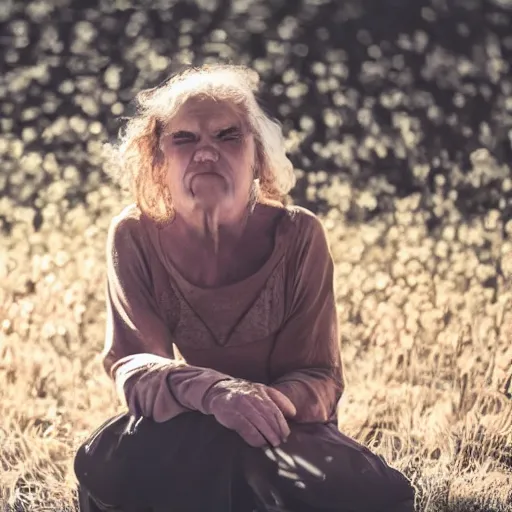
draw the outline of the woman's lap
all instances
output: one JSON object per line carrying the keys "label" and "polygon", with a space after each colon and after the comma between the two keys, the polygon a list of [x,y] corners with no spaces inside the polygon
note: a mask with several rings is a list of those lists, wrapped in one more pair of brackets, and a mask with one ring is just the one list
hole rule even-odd
{"label": "woman's lap", "polygon": [[[262,502],[280,501],[285,504],[285,510],[392,512],[392,505],[413,497],[413,491],[405,477],[387,465],[382,459],[348,437],[338,432],[334,425],[309,425],[291,424],[291,434],[287,442],[276,449],[254,449],[245,444],[237,434],[219,425],[213,417],[191,411],[161,425],[143,418],[137,425],[126,414],[103,426],[80,448],[75,459],[75,471],[80,484],[101,502],[119,507],[124,512],[168,510],[174,504],[179,512],[206,510],[252,510],[252,494],[259,494]],[[239,493],[233,498],[233,490]]]}
{"label": "woman's lap", "polygon": [[391,511],[394,504],[413,499],[414,495],[412,487],[404,475],[387,465],[383,459],[349,437],[338,431],[335,425],[310,424],[292,426],[289,440],[277,449],[266,450],[267,457],[274,459],[274,464],[267,470],[277,482],[276,486],[284,495],[289,496],[299,509],[302,502],[304,510],[369,511]]}
{"label": "woman's lap", "polygon": [[170,503],[181,504],[176,509],[182,511],[206,510],[202,504],[206,501],[224,501],[230,493],[230,480],[232,467],[240,453],[242,444],[226,429],[216,423],[213,417],[194,413],[187,413],[165,423],[158,423],[145,419],[135,423],[126,414],[101,430],[88,446],[86,442],[79,450],[75,459],[75,472],[80,483],[96,498],[104,503],[117,506],[125,512],[138,511],[151,505],[151,512],[168,509]]}

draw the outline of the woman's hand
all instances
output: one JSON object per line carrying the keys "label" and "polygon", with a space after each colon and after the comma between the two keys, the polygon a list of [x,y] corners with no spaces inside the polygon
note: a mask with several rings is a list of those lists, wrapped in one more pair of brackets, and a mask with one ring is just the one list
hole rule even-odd
{"label": "woman's hand", "polygon": [[289,437],[290,431],[286,418],[292,418],[296,413],[295,407],[289,399],[279,391],[261,384],[235,379],[230,379],[216,383],[207,393],[204,400],[205,408],[209,414],[214,415],[217,421],[227,428],[236,431],[250,446],[259,447],[271,445],[277,447]]}

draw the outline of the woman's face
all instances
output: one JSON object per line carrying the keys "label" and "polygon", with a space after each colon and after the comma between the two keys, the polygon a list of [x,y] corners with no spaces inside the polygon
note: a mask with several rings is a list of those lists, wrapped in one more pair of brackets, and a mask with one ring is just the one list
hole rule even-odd
{"label": "woman's face", "polygon": [[235,218],[240,215],[247,206],[252,183],[255,158],[255,149],[254,138],[241,114],[231,104],[210,99],[190,99],[180,109],[177,114],[164,128],[161,143],[168,167],[168,183],[176,211],[185,216],[189,213],[200,211],[215,212],[220,221]]}

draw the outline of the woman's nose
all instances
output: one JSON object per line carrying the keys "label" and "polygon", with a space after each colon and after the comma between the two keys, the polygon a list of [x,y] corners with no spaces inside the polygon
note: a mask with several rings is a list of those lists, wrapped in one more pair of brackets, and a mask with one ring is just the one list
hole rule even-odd
{"label": "woman's nose", "polygon": [[210,146],[211,147],[203,147],[196,150],[193,157],[194,162],[217,162],[219,159],[219,155],[216,149]]}

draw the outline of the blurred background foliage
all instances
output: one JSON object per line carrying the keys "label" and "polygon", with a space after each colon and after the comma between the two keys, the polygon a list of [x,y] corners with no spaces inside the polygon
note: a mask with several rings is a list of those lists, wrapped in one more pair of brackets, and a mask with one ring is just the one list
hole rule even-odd
{"label": "blurred background foliage", "polygon": [[83,202],[107,180],[102,168],[101,143],[115,139],[123,117],[133,112],[132,100],[137,90],[157,84],[184,63],[200,64],[208,60],[249,64],[262,75],[261,103],[282,122],[299,179],[293,198],[319,212],[338,206],[348,220],[364,221],[395,209],[395,199],[418,193],[429,231],[438,228],[447,216],[467,218],[492,211],[504,234],[511,230],[512,184],[509,165],[512,155],[512,32],[512,2],[505,0],[315,0],[304,1],[214,0],[187,1],[183,0],[38,0],[34,1],[4,0],[0,12],[0,153],[2,161],[0,219],[3,232],[9,232],[20,216],[38,229],[55,208],[61,211]]}

